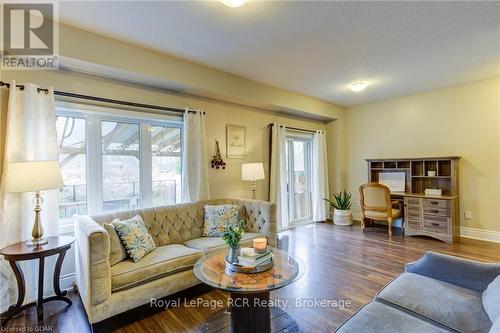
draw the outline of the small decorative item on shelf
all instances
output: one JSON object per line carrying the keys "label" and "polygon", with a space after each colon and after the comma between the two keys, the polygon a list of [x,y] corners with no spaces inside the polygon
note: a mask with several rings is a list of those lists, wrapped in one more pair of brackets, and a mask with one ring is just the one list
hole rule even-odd
{"label": "small decorative item on shelf", "polygon": [[238,258],[240,247],[240,242],[242,237],[244,233],[243,221],[242,220],[238,226],[229,226],[225,228],[222,234],[223,241],[229,246],[229,251],[227,256],[226,261],[232,264],[238,262]]}
{"label": "small decorative item on shelf", "polygon": [[425,192],[425,195],[437,196],[441,196],[442,194],[442,189],[425,189],[424,194]]}
{"label": "small decorative item on shelf", "polygon": [[223,170],[226,169],[226,163],[222,160],[220,152],[219,145],[218,141],[216,139],[215,144],[216,142],[216,147],[215,154],[212,159],[211,162],[211,167],[217,169],[222,168]]}
{"label": "small decorative item on shelf", "polygon": [[351,194],[345,190],[338,193],[333,193],[334,201],[325,198],[323,199],[329,203],[330,207],[334,209],[333,220],[334,224],[339,225],[353,225],[353,220],[351,208]]}

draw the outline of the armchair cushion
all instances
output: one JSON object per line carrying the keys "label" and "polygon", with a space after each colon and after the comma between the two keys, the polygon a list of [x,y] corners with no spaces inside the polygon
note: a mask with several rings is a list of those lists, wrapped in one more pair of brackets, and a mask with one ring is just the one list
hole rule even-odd
{"label": "armchair cushion", "polygon": [[[114,226],[110,223],[103,223],[102,227],[103,226],[109,236],[110,242],[110,265],[112,266],[122,261],[127,258],[127,253]],[[119,220],[117,219],[112,222],[118,222]]]}
{"label": "armchair cushion", "polygon": [[127,252],[134,262],[137,262],[147,254],[156,248],[156,244],[146,228],[142,219],[138,214],[136,216],[130,219],[122,221],[115,221],[113,224],[127,250]]}
{"label": "armchair cushion", "polygon": [[378,302],[371,302],[363,307],[352,317],[334,332],[339,333],[399,333],[403,332],[422,333],[443,333],[451,331],[432,325],[432,324],[404,312]]}
{"label": "armchair cushion", "polygon": [[482,305],[480,292],[468,289],[413,273],[403,273],[383,289],[377,296],[377,300],[414,313],[435,322],[460,332],[488,332],[492,324]]}
{"label": "armchair cushion", "polygon": [[482,299],[483,305],[488,315],[492,322],[498,321],[500,318],[500,274],[496,279],[491,282],[486,289],[482,294]]}
{"label": "armchair cushion", "polygon": [[213,237],[217,237],[221,236],[225,228],[231,226],[237,226],[238,224],[239,215],[240,207],[236,205],[205,205],[204,230],[203,236]]}
{"label": "armchair cushion", "polygon": [[149,282],[181,271],[192,269],[197,260],[203,256],[202,252],[198,250],[189,248],[182,245],[176,244],[172,245],[161,246],[146,255],[138,262],[134,262],[130,260],[125,260],[115,265],[111,269],[111,284],[112,292],[116,292]]}
{"label": "armchair cushion", "polygon": [[[376,220],[378,219],[387,220],[388,216],[387,217],[387,212],[375,211],[366,210],[364,211],[364,215],[367,219],[368,218]],[[400,217],[401,213],[400,210],[392,208],[392,218],[396,218]]]}
{"label": "armchair cushion", "polygon": [[407,264],[404,271],[425,276],[469,289],[471,289],[482,293],[488,286],[500,273],[500,264],[487,263],[470,260],[434,252],[427,252],[422,258],[415,262]]}

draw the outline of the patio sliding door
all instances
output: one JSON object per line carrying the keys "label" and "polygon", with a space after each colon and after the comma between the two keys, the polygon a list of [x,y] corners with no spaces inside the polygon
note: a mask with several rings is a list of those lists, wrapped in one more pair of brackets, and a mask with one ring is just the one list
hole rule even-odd
{"label": "patio sliding door", "polygon": [[290,225],[299,224],[303,222],[308,222],[312,220],[311,187],[311,172],[312,150],[312,136],[300,133],[287,133],[286,156],[287,156],[288,194],[289,220]]}

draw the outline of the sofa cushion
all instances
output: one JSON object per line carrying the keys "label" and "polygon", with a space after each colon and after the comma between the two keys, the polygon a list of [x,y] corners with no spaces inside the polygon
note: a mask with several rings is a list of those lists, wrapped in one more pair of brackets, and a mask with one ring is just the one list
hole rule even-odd
{"label": "sofa cushion", "polygon": [[134,262],[138,262],[140,260],[148,253],[156,248],[156,244],[146,228],[141,216],[137,215],[132,218],[122,221],[114,221],[113,225],[125,247],[127,252]]}
{"label": "sofa cushion", "polygon": [[[112,266],[122,261],[127,258],[127,253],[122,243],[120,238],[113,225],[109,223],[103,223],[102,227],[103,226],[109,236],[110,242],[110,265]],[[118,222],[119,220],[117,219],[112,222]]]}
{"label": "sofa cushion", "polygon": [[178,244],[173,244],[159,247],[143,257],[138,263],[131,260],[125,260],[111,267],[111,280],[112,292],[115,292],[126,289],[182,271],[192,269],[197,260],[203,257],[203,252]]}
{"label": "sofa cushion", "polygon": [[377,300],[405,309],[460,332],[488,332],[492,324],[482,305],[481,298],[481,293],[468,289],[413,273],[403,273],[384,288],[377,296]]}
{"label": "sofa cushion", "polygon": [[434,325],[404,312],[378,302],[371,302],[362,308],[352,317],[338,328],[335,332],[342,333],[399,333],[403,332],[422,333],[444,333],[449,331]]}
{"label": "sofa cushion", "polygon": [[490,283],[487,288],[482,294],[482,299],[483,305],[488,315],[492,322],[494,322],[498,319],[500,319],[500,275]]}
{"label": "sofa cushion", "polygon": [[[202,237],[194,239],[185,242],[184,244],[188,247],[200,250],[206,253],[211,253],[220,249],[222,249],[227,246],[221,237]],[[266,237],[258,233],[244,233],[240,242],[240,246],[253,246],[253,239],[261,237]]]}
{"label": "sofa cushion", "polygon": [[230,226],[236,227],[238,223],[240,207],[236,205],[205,205],[204,229],[203,236],[213,237],[217,237],[222,236],[224,229]]}

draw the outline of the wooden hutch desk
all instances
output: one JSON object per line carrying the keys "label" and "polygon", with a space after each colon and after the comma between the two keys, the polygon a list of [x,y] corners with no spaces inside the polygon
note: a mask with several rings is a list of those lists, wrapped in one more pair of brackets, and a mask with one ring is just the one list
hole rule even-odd
{"label": "wooden hutch desk", "polygon": [[[458,181],[458,162],[461,157],[456,156],[452,157],[411,158],[391,159],[367,159],[368,167],[368,181],[373,182],[378,182],[379,174],[385,172],[405,172],[405,192],[391,192],[392,199],[404,201],[404,232],[406,236],[420,235],[429,236],[450,243],[459,241],[459,204]],[[441,189],[444,194],[440,196],[424,195],[425,189]],[[436,174],[428,176],[430,171]]]}

